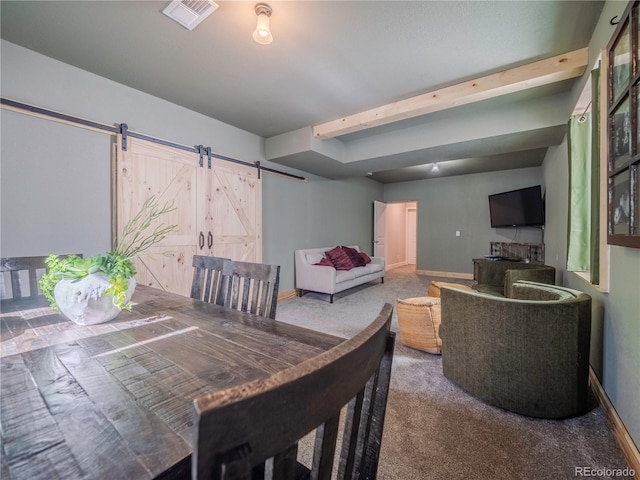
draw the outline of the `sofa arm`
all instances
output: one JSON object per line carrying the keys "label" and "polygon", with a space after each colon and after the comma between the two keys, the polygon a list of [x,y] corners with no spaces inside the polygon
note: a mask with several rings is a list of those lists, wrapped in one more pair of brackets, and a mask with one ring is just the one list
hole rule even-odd
{"label": "sofa arm", "polygon": [[315,265],[308,262],[306,256],[307,252],[303,251],[295,251],[295,285],[297,289],[313,291],[330,294],[335,293],[336,279],[336,269],[328,266]]}
{"label": "sofa arm", "polygon": [[504,282],[504,295],[508,298],[513,298],[513,291],[512,286],[516,281],[523,280],[553,285],[555,284],[555,268],[547,265],[540,265],[542,266],[523,269],[509,269],[505,271]]}
{"label": "sofa arm", "polygon": [[369,257],[371,258],[371,262],[369,263],[376,264],[385,265],[385,259],[382,257]]}

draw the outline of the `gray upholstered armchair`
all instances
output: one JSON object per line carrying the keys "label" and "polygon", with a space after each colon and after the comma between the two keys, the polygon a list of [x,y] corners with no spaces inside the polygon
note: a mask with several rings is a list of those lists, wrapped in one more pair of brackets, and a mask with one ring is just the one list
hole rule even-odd
{"label": "gray upholstered armchair", "polygon": [[477,284],[473,285],[473,288],[481,292],[490,293],[496,295],[502,295],[506,297],[511,297],[511,288],[512,284],[519,280],[524,280],[555,285],[555,268],[548,265],[532,264],[523,262],[507,261],[485,261],[475,264],[475,273]]}
{"label": "gray upholstered armchair", "polygon": [[441,291],[441,322],[439,334],[442,340],[442,360],[444,376],[469,393],[492,405],[525,415],[543,418],[563,418],[583,413],[587,406],[591,316],[591,297],[581,292],[561,287],[519,280],[513,286],[512,298],[443,287]]}

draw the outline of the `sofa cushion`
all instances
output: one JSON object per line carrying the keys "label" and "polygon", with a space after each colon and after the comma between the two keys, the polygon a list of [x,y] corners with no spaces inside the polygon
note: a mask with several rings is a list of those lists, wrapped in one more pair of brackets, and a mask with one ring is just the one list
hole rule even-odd
{"label": "sofa cushion", "polygon": [[351,261],[354,267],[360,267],[366,265],[365,261],[358,251],[354,248],[349,247],[345,246],[342,246],[342,249],[347,255]]}
{"label": "sofa cushion", "polygon": [[307,253],[305,256],[308,263],[314,265],[318,264],[324,258],[325,258],[324,254],[320,253]]}
{"label": "sofa cushion", "polygon": [[366,266],[358,267],[354,267],[354,268],[349,271],[353,272],[356,278],[372,273],[372,272],[368,265]]}
{"label": "sofa cushion", "polygon": [[329,259],[332,263],[336,270],[350,270],[354,265],[350,258],[341,246],[337,246],[332,249],[325,252],[325,254]]}
{"label": "sofa cushion", "polygon": [[357,277],[356,276],[353,269],[349,270],[341,270],[337,271],[336,276],[336,284],[338,284],[346,281],[353,280]]}

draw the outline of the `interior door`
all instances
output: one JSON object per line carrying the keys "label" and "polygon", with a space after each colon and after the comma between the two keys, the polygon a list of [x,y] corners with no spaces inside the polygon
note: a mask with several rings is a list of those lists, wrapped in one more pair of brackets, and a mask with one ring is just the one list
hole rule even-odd
{"label": "interior door", "polygon": [[407,256],[407,264],[416,264],[417,246],[417,211],[415,207],[409,206],[406,213],[406,234]]}
{"label": "interior door", "polygon": [[386,234],[385,229],[385,216],[386,204],[382,202],[374,201],[374,215],[373,224],[374,236],[373,255],[379,257],[385,257]]}
{"label": "interior door", "polygon": [[125,225],[138,211],[148,196],[155,195],[160,205],[173,202],[177,209],[159,220],[164,223],[178,225],[177,230],[134,260],[137,282],[183,295],[189,295],[193,272],[192,255],[211,255],[251,262],[262,262],[262,203],[261,183],[256,167],[211,158],[211,168],[206,158],[201,168],[199,154],[131,137],[127,138],[127,151],[122,150],[122,142],[119,136],[117,150],[116,198],[117,232],[121,232]]}
{"label": "interior door", "polygon": [[198,197],[206,224],[202,229],[206,231],[208,254],[235,260],[261,263],[262,259],[262,237],[261,182],[256,168],[213,158],[211,169],[202,169],[206,180],[203,194]]}
{"label": "interior door", "polygon": [[196,251],[198,235],[197,189],[199,165],[199,157],[194,153],[130,137],[127,138],[127,150],[122,150],[122,139],[118,135],[116,165],[116,235],[119,236],[127,222],[138,213],[142,205],[151,195],[155,195],[160,206],[173,202],[175,210],[159,218],[157,222],[168,225],[177,224],[177,229],[155,245],[133,260],[137,270],[136,281],[141,284],[188,296],[193,276],[192,258]]}

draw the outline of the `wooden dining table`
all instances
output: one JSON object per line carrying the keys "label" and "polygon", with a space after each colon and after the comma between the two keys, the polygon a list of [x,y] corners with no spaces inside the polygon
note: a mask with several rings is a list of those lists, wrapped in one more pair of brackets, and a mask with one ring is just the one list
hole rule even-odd
{"label": "wooden dining table", "polygon": [[79,326],[51,309],[43,297],[2,301],[0,317],[0,419],[1,451],[0,474],[1,479],[122,479],[189,478],[194,429],[193,400],[197,396],[266,377],[309,359],[339,344],[344,339],[285,323],[233,310],[140,285],[134,293],[132,311],[123,310],[113,321],[93,326]]}

